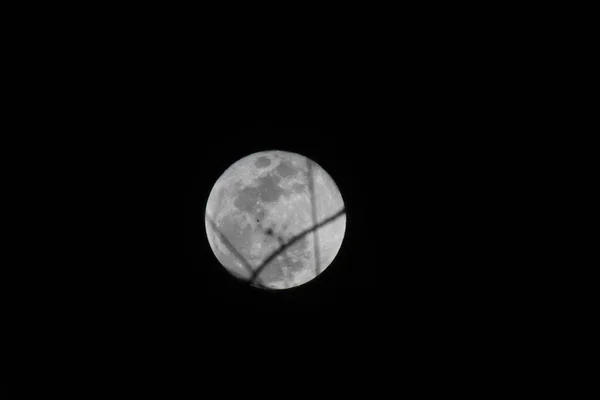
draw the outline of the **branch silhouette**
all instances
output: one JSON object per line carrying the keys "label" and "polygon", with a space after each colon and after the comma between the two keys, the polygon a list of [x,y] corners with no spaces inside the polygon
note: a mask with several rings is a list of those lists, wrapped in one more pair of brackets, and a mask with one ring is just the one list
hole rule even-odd
{"label": "branch silhouette", "polygon": [[305,230],[293,237],[287,242],[274,251],[271,255],[266,258],[263,262],[253,273],[250,280],[251,283],[254,283],[257,279],[259,275],[270,262],[292,245],[297,242],[305,236],[310,233],[317,230],[319,228],[332,222],[344,214],[345,214],[345,207],[341,209],[341,210],[324,220],[320,223],[312,226],[312,227]]}
{"label": "branch silhouette", "polygon": [[[314,185],[314,181],[313,164],[310,159],[307,159],[307,166],[308,182],[310,194],[311,210],[311,214],[313,226],[317,224],[317,214],[315,194]],[[317,230],[313,231],[314,238],[313,242],[313,246],[315,262],[315,270],[317,276],[320,272],[320,257],[319,238]]]}
{"label": "branch silhouette", "polygon": [[330,223],[345,214],[345,207],[336,213],[322,221],[321,223],[316,224],[292,237],[289,241],[285,242],[280,240],[281,245],[270,255],[254,270],[248,262],[236,249],[227,238],[219,229],[216,224],[206,212],[205,217],[209,222],[212,228],[219,236],[221,240],[227,248],[242,264],[246,268],[250,274],[250,279],[247,281],[254,284],[258,283],[260,273],[266,268],[271,261],[305,236]]}
{"label": "branch silhouette", "polygon": [[218,228],[216,224],[210,217],[207,212],[205,215],[210,224],[213,229],[219,236],[221,240],[232,254],[237,258],[238,258],[245,268],[248,270],[253,278],[253,269],[246,259],[240,254],[230,242],[227,238]]}

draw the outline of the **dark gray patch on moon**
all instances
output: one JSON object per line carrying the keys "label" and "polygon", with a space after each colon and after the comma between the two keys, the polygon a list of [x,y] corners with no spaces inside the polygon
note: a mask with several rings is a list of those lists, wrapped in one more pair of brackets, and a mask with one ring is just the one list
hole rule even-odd
{"label": "dark gray patch on moon", "polygon": [[234,201],[234,206],[240,211],[248,213],[251,217],[255,219],[259,225],[266,215],[265,203],[272,203],[277,202],[284,193],[284,189],[279,186],[280,178],[272,175],[266,175],[257,180],[256,185],[250,186],[240,190]]}
{"label": "dark gray patch on moon", "polygon": [[275,169],[279,175],[283,178],[285,178],[293,175],[297,173],[297,171],[290,163],[286,161],[282,161],[276,169]]}
{"label": "dark gray patch on moon", "polygon": [[259,210],[261,202],[276,202],[283,195],[284,191],[278,184],[280,180],[277,176],[267,175],[257,180],[257,185],[247,187],[239,192],[234,202],[234,205],[237,209],[254,214]]}
{"label": "dark gray patch on moon", "polygon": [[255,166],[258,168],[264,168],[270,165],[271,164],[271,160],[267,157],[266,156],[262,156],[255,161]]}
{"label": "dark gray patch on moon", "polygon": [[292,190],[297,193],[304,193],[306,190],[306,185],[297,183],[295,185],[294,183]]}
{"label": "dark gray patch on moon", "polygon": [[257,206],[258,201],[259,197],[259,188],[255,187],[247,187],[239,192],[234,202],[234,206],[241,211],[244,211],[252,213]]}
{"label": "dark gray patch on moon", "polygon": [[278,184],[280,180],[277,176],[268,175],[260,178],[259,181],[260,197],[262,201],[269,202],[276,202],[283,195],[284,191]]}

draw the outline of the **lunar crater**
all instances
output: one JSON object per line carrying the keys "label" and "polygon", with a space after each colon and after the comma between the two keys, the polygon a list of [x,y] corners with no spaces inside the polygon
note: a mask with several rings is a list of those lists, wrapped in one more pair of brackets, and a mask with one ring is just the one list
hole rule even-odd
{"label": "lunar crater", "polygon": [[271,163],[271,159],[265,156],[260,156],[255,162],[255,166],[258,168],[263,168],[268,167]]}
{"label": "lunar crater", "polygon": [[294,175],[298,172],[291,164],[285,161],[282,161],[278,166],[276,169],[277,174],[283,178],[285,178]]}

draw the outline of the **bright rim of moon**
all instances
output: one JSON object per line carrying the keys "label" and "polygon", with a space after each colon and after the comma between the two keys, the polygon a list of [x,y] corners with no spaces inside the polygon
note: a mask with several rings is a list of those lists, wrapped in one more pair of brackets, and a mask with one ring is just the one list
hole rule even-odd
{"label": "bright rim of moon", "polygon": [[338,188],[329,174],[315,162],[299,154],[274,150],[251,154],[237,161],[222,174],[210,192],[206,207],[206,232],[212,250],[219,262],[233,275],[258,287],[276,289],[286,289],[301,285],[313,279],[330,265],[340,250],[345,233],[346,219],[343,199]]}

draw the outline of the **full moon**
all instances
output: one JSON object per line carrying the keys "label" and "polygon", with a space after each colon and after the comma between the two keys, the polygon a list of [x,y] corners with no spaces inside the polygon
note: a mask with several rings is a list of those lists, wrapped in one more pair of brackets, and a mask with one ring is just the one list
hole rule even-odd
{"label": "full moon", "polygon": [[216,258],[231,274],[258,287],[274,289],[287,289],[301,285],[315,278],[331,264],[341,248],[346,226],[345,206],[340,191],[330,175],[317,163],[299,154],[274,150],[255,153],[242,158],[229,167],[215,183],[208,197],[205,215],[206,231],[209,243]]}

